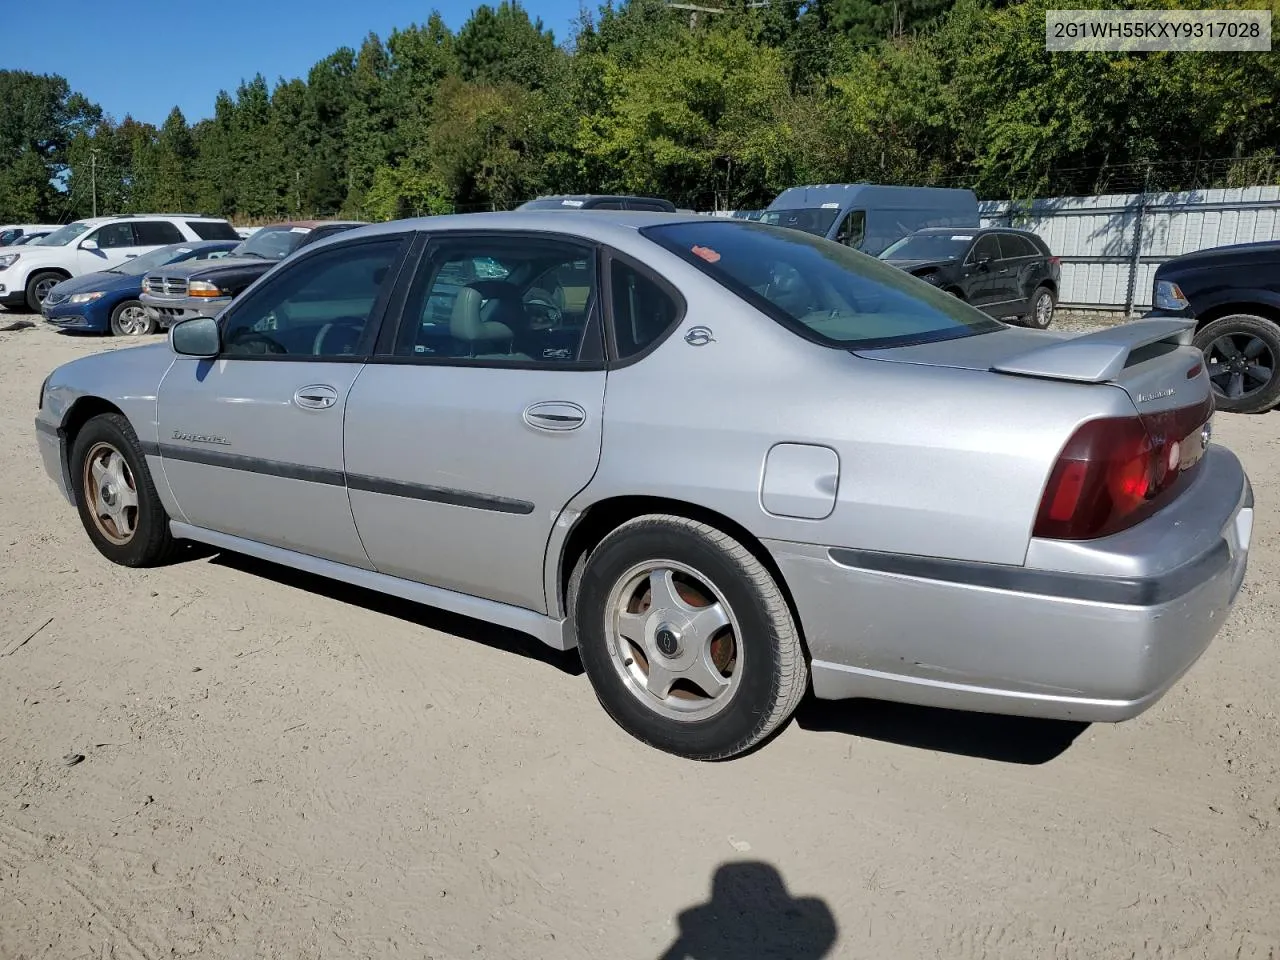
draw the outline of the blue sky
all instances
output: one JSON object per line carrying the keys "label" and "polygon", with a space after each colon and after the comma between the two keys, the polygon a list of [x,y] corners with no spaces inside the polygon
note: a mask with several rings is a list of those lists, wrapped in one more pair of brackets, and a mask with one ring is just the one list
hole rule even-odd
{"label": "blue sky", "polygon": [[[234,88],[260,71],[273,86],[278,78],[304,77],[312,64],[341,46],[357,47],[370,30],[385,39],[393,28],[425,22],[435,8],[455,32],[465,22],[478,0],[249,0],[64,0],[51,20],[49,7],[34,0],[5,0],[4,33],[12,39],[26,38],[30,41],[6,43],[0,67],[63,75],[78,90],[120,121],[126,114],[159,125],[176,104],[192,123],[211,114],[217,91]],[[579,9],[579,0],[527,0],[522,4],[533,19],[539,16],[562,44]],[[588,8],[595,11],[598,0],[590,0]]]}

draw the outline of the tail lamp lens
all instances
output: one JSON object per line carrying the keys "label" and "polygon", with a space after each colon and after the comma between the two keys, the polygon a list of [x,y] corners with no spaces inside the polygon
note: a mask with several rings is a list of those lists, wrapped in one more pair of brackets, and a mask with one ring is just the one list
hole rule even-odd
{"label": "tail lamp lens", "polygon": [[1202,458],[1208,437],[1206,427],[1213,413],[1211,398],[1197,405],[1144,416],[1096,419],[1080,426],[1064,447],[1050,475],[1037,516],[1033,536],[1050,539],[1081,540],[1103,537],[1135,525],[1175,497]]}

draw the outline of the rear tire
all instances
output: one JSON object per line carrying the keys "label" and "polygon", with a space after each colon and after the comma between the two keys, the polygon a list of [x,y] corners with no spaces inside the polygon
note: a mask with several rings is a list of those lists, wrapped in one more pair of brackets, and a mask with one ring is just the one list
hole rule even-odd
{"label": "rear tire", "polygon": [[142,567],[161,565],[172,559],[176,551],[176,542],[171,535],[168,516],[157,493],[133,428],[125,416],[113,413],[97,415],[86,422],[74,438],[70,459],[71,477],[77,505],[84,527],[94,545],[108,559],[123,566]]}
{"label": "rear tire", "polygon": [[125,300],[112,311],[110,322],[110,333],[115,336],[139,336],[150,335],[156,331],[156,324],[138,300]]}
{"label": "rear tire", "polygon": [[1052,321],[1056,303],[1052,292],[1048,287],[1040,286],[1036,290],[1031,299],[1030,304],[1031,309],[1024,319],[1024,325],[1034,329],[1045,329],[1049,327]]}
{"label": "rear tire", "polygon": [[741,755],[768,737],[791,716],[807,688],[808,669],[791,611],[770,572],[741,543],[713,527],[678,516],[652,515],[631,519],[606,536],[571,582],[569,602],[575,621],[580,657],[602,706],[623,729],[646,744],[688,759],[715,760]]}
{"label": "rear tire", "polygon": [[54,286],[66,278],[63,274],[53,271],[40,271],[33,274],[28,280],[26,288],[26,304],[30,313],[40,313],[43,300]]}
{"label": "rear tire", "polygon": [[1233,314],[1215,320],[1201,328],[1196,334],[1193,342],[1203,353],[1213,389],[1216,408],[1226,412],[1249,414],[1265,412],[1280,403],[1280,326],[1265,317],[1246,314]]}

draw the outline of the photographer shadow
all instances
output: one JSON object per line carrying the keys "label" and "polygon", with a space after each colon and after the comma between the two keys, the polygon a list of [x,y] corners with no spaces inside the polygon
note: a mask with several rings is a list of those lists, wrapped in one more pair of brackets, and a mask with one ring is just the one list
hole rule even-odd
{"label": "photographer shadow", "polygon": [[772,865],[757,861],[722,864],[713,876],[710,900],[679,913],[677,938],[658,960],[818,960],[829,955],[836,940],[837,926],[830,908],[820,897],[791,897],[780,874]]}

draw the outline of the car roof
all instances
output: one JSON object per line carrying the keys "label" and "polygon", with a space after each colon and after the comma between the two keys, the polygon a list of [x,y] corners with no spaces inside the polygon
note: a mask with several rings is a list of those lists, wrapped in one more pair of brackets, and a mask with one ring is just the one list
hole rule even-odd
{"label": "car roof", "polygon": [[583,210],[580,216],[566,218],[554,210],[520,210],[513,211],[439,215],[370,224],[340,234],[321,243],[348,242],[360,238],[411,231],[445,232],[471,229],[551,232],[605,242],[611,239],[634,237],[636,231],[645,226],[691,222],[706,223],[747,223],[726,218],[714,218],[701,215],[645,211]]}
{"label": "car roof", "polygon": [[1012,227],[994,226],[976,228],[970,227],[941,226],[923,228],[913,231],[912,235],[919,234],[962,234],[968,236],[975,236],[992,233],[1010,233],[1031,238],[1039,238],[1034,232]]}
{"label": "car roof", "polygon": [[303,219],[305,220],[293,220],[262,225],[256,229],[299,228],[314,229],[322,226],[335,225],[363,225],[365,221],[341,220]]}
{"label": "car roof", "polygon": [[82,218],[73,222],[85,224],[91,227],[113,222],[142,219],[174,219],[217,222],[224,222],[227,218],[208,214],[180,213],[129,213],[127,214],[107,215],[96,217]]}

